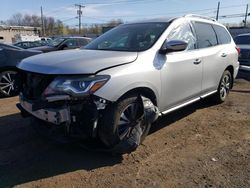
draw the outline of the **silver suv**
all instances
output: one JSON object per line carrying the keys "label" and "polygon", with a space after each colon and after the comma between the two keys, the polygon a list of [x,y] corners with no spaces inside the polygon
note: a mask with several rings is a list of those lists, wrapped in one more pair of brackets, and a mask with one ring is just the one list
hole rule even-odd
{"label": "silver suv", "polygon": [[224,26],[209,18],[193,15],[188,15],[180,18],[152,20],[121,25],[100,36],[82,49],[48,53],[28,58],[22,61],[18,67],[21,73],[21,88],[19,108],[24,116],[32,116],[34,121],[33,125],[39,130],[46,129],[53,135],[59,132],[71,137],[84,138],[94,137],[98,138],[112,151],[119,153],[131,152],[140,144],[148,133],[151,125],[159,116],[165,114],[211,95],[219,103],[225,101],[239,68],[238,57],[238,50],[228,31]]}

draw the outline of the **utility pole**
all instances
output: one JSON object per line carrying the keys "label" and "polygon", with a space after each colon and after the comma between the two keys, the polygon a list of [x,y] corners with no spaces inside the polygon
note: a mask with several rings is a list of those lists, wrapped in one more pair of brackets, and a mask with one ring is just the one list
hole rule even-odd
{"label": "utility pole", "polygon": [[84,8],[86,7],[80,4],[76,4],[74,5],[78,8],[77,12],[79,20],[79,34],[81,34],[81,20],[82,12],[82,8]]}
{"label": "utility pole", "polygon": [[217,10],[216,19],[218,22],[219,14],[220,6],[220,2],[218,2]]}
{"label": "utility pole", "polygon": [[244,22],[244,27],[248,26],[247,25],[247,21],[248,13],[248,3],[246,6],[246,10]]}
{"label": "utility pole", "polygon": [[45,27],[44,23],[43,10],[42,5],[41,8],[41,23],[42,29],[41,27],[42,31],[42,36],[45,36]]}

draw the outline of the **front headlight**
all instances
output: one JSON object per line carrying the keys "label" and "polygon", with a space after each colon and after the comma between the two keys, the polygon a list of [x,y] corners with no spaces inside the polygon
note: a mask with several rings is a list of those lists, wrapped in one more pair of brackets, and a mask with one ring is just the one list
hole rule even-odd
{"label": "front headlight", "polygon": [[100,75],[102,76],[84,77],[86,78],[80,77],[71,77],[73,78],[67,77],[59,77],[54,80],[46,89],[43,94],[44,96],[59,95],[68,94],[74,96],[83,96],[94,93],[95,92],[100,88],[109,80],[110,76],[106,75]]}

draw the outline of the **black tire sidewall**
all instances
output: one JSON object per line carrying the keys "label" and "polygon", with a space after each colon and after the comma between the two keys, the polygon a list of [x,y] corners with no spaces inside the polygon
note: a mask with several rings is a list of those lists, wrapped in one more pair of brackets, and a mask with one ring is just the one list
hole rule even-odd
{"label": "black tire sidewall", "polygon": [[[118,102],[107,107],[103,114],[102,118],[100,119],[100,123],[98,127],[98,134],[100,138],[100,139],[107,147],[111,148],[120,143],[121,141],[119,137],[118,130],[118,123],[120,119],[120,116],[123,111],[128,105],[133,103],[137,101],[137,96],[133,95],[125,98],[119,101]],[[145,138],[150,130],[151,124],[147,123],[146,125],[145,123],[145,128],[142,133],[140,141],[142,142]]]}

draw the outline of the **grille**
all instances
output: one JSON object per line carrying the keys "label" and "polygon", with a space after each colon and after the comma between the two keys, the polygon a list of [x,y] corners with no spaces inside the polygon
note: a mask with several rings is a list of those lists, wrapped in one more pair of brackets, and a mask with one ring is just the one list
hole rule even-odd
{"label": "grille", "polygon": [[22,85],[21,89],[23,94],[25,98],[32,100],[35,100],[40,99],[42,94],[47,87],[52,81],[54,78],[54,76],[31,73],[23,72],[21,75]]}

